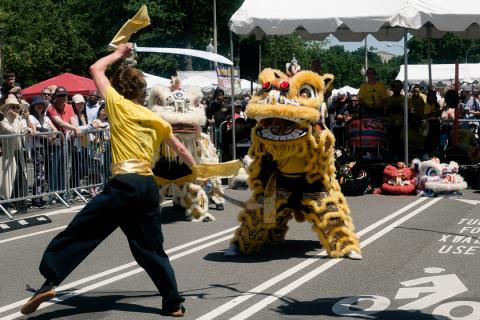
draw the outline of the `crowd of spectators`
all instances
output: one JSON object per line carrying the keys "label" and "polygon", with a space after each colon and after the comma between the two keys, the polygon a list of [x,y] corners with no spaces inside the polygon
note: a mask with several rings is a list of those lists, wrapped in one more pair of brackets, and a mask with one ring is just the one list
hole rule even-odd
{"label": "crowd of spectators", "polygon": [[[53,85],[42,89],[41,95],[35,96],[28,102],[23,98],[21,86],[16,80],[15,74],[11,72],[4,75],[5,81],[1,87],[0,110],[0,133],[4,138],[0,140],[0,200],[23,198],[28,194],[43,195],[52,191],[62,191],[61,195],[64,201],[69,201],[78,193],[68,194],[64,191],[71,188],[78,189],[87,181],[104,181],[109,174],[110,162],[108,130],[109,126],[103,102],[96,91],[86,97],[79,94],[71,95],[65,87]],[[449,87],[440,89],[413,86],[408,93],[408,132],[404,131],[404,87],[401,81],[395,80],[388,86],[377,80],[377,73],[372,67],[366,71],[367,80],[360,88],[357,95],[342,89],[328,99],[329,118],[326,125],[333,130],[338,148],[349,148],[351,127],[353,120],[373,117],[385,120],[385,134],[387,143],[384,147],[392,161],[403,159],[403,139],[408,134],[411,156],[420,157],[440,156],[454,141],[454,118],[460,119],[460,129],[455,133],[458,138],[457,143],[473,161],[480,161],[480,147],[478,141],[480,114],[479,92],[473,92],[468,86],[458,92]],[[218,87],[211,98],[205,97],[201,102],[208,118],[203,130],[210,133],[223,162],[233,158],[232,134],[236,134],[237,158],[246,154],[251,130],[256,122],[246,117],[245,110],[251,95],[245,94],[234,101],[235,132],[233,132],[230,97]],[[10,212],[25,211],[28,204],[26,199],[8,203]],[[31,199],[31,205],[41,208],[54,199],[38,196]],[[32,163],[34,182],[27,183],[27,163]],[[181,85],[172,78],[172,88],[179,89]],[[88,192],[94,197],[99,190],[93,187]],[[16,135],[9,139],[4,139],[9,135]]]}
{"label": "crowd of spectators", "polygon": [[[63,200],[69,202],[80,193],[67,193],[65,182],[69,183],[69,188],[76,188],[93,197],[99,192],[95,186],[88,190],[82,190],[81,185],[93,185],[103,180],[104,175],[109,175],[109,151],[109,130],[98,130],[109,128],[108,121],[103,102],[97,92],[92,92],[87,98],[79,94],[71,95],[64,86],[51,86],[43,88],[40,95],[33,96],[28,103],[23,97],[21,86],[16,80],[15,74],[10,72],[4,75],[5,80],[1,88],[0,113],[0,200],[24,198],[29,194],[44,195],[53,191],[58,191]],[[12,214],[26,211],[29,204],[26,199],[8,203],[8,211]],[[42,208],[49,202],[55,201],[54,197],[39,196],[31,199],[31,206]],[[27,182],[27,167],[30,162],[33,172],[33,181]]]}
{"label": "crowd of spectators", "polygon": [[[211,100],[204,100],[207,119],[207,122],[204,128],[204,132],[210,132],[216,146],[219,151],[222,161],[227,161],[233,159],[232,137],[233,131],[231,102],[230,97],[226,97],[222,89],[218,88],[214,90]],[[243,94],[240,98],[234,101],[235,134],[237,147],[237,158],[246,155],[247,149],[243,145],[249,140],[251,130],[255,123],[252,119],[248,119],[245,113],[245,109],[251,96],[247,94]]]}
{"label": "crowd of spectators", "polygon": [[[337,138],[337,147],[349,148],[349,132],[352,120],[360,118],[371,118],[384,119],[387,144],[384,148],[390,158],[399,160],[403,158],[403,145],[404,137],[408,134],[410,153],[413,157],[428,158],[433,156],[442,157],[446,149],[455,143],[463,148],[470,161],[478,161],[477,155],[472,153],[472,149],[479,149],[478,132],[480,117],[480,107],[479,92],[472,92],[471,87],[464,87],[458,92],[451,87],[447,87],[439,89],[431,87],[425,88],[415,84],[407,94],[408,108],[408,133],[404,131],[404,93],[403,82],[395,79],[388,87],[376,79],[377,74],[373,68],[369,68],[366,73],[367,80],[360,88],[357,95],[352,95],[344,90],[339,90],[336,96],[330,98],[328,109],[330,114],[330,127]],[[454,123],[455,117],[460,122],[459,139],[461,141],[454,142]]]}

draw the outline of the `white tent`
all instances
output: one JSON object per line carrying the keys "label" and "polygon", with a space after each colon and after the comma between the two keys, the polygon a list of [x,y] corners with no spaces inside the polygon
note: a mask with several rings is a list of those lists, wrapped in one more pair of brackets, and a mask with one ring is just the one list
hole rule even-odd
{"label": "white tent", "polygon": [[[177,71],[177,75],[180,79],[183,86],[186,87],[193,85],[201,87],[204,92],[208,92],[212,91],[216,88],[218,84],[218,80],[217,76],[216,71]],[[240,84],[242,92],[250,92],[251,86],[251,82],[244,79],[240,79]],[[253,83],[253,89],[256,91],[259,87],[257,83]]]}
{"label": "white tent", "polygon": [[333,89],[332,92],[331,96],[334,97],[338,95],[338,92],[342,90],[345,91],[351,95],[357,95],[359,90],[359,89],[354,88],[349,86],[344,86],[344,87],[337,89]]}
{"label": "white tent", "polygon": [[158,84],[160,84],[166,86],[170,86],[170,79],[165,78],[153,75],[142,71],[143,74],[147,83],[147,89],[149,89],[154,86]]}
{"label": "white tent", "polygon": [[[435,84],[441,82],[444,84],[453,84],[455,77],[455,64],[434,64],[431,66],[432,70],[432,83]],[[480,64],[459,64],[459,82],[470,83],[476,81],[480,81]],[[418,65],[408,65],[408,80],[409,84],[417,84],[423,82],[428,83],[429,79],[428,70],[428,65],[424,64]],[[401,65],[400,70],[396,78],[399,80],[404,81],[404,65]]]}
{"label": "white tent", "polygon": [[[230,20],[230,30],[239,35],[246,35],[254,34],[259,38],[268,35],[286,35],[296,32],[306,39],[325,39],[328,35],[332,34],[341,41],[362,41],[369,33],[379,40],[395,40],[404,39],[404,65],[408,66],[407,45],[407,33],[412,33],[415,37],[430,38],[439,37],[448,32],[453,32],[458,36],[471,39],[480,37],[480,6],[477,0],[464,0],[460,3],[453,3],[449,0],[399,0],[387,2],[383,0],[338,0],[331,3],[315,0],[245,0],[241,7],[234,13]],[[405,96],[404,106],[405,122],[405,131],[408,131],[408,104]],[[405,138],[405,160],[408,164],[408,138]],[[408,68],[404,68],[406,80]],[[406,81],[403,90],[407,90]]]}
{"label": "white tent", "polygon": [[464,0],[460,3],[453,3],[449,0],[403,0],[391,1],[387,3],[383,0],[340,0],[331,3],[315,0],[246,0],[230,19],[230,28],[235,34],[243,35],[256,34],[258,38],[267,35],[289,35],[296,31],[306,39],[325,39],[328,35],[333,34],[341,41],[361,41],[367,34],[371,34],[379,40],[400,40],[403,36],[403,27],[415,36],[425,38],[430,31],[430,37],[440,37],[446,32],[453,32],[464,38],[480,38],[480,6],[477,0]]}

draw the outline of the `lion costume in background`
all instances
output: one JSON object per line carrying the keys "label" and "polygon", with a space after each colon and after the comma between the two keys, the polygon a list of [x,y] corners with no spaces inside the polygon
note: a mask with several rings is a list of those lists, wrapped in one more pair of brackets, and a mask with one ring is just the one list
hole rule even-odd
{"label": "lion costume in background", "polygon": [[246,109],[247,117],[257,119],[257,125],[252,131],[252,144],[249,150],[249,155],[252,161],[248,168],[248,183],[253,195],[239,216],[240,226],[236,231],[230,248],[225,255],[248,254],[259,250],[264,243],[277,243],[284,240],[288,228],[287,223],[294,217],[298,222],[310,221],[320,241],[330,257],[349,257],[361,260],[359,243],[346,200],[335,177],[334,152],[335,141],[331,132],[325,128],[320,111],[327,82],[334,80],[332,75],[321,76],[311,71],[301,71],[289,78],[279,70],[265,69],[260,73],[259,78],[262,88],[259,94],[251,99]]}
{"label": "lion costume in background", "polygon": [[401,162],[397,162],[397,167],[391,165],[387,165],[384,169],[384,177],[383,182],[380,188],[382,194],[397,195],[411,195],[416,193],[416,172],[411,168],[405,166],[405,163]]}
{"label": "lion costume in background", "polygon": [[[191,87],[187,90],[178,90],[171,92],[169,88],[159,85],[151,89],[148,100],[148,106],[157,114],[172,125],[174,134],[188,149],[197,163],[218,163],[219,159],[215,148],[208,135],[201,133],[201,128],[206,122],[205,110],[199,105],[202,94],[200,88]],[[209,198],[216,206],[217,210],[223,210],[224,198],[220,178],[215,178],[208,180],[208,195],[204,189],[206,181],[196,181],[190,169],[168,145],[162,144],[156,157],[157,161],[153,170],[156,182],[160,187],[160,193],[162,201],[168,193],[173,196],[174,205],[180,205],[186,209],[186,216],[191,216],[193,221],[202,221],[215,220],[214,216],[208,213],[209,205]]]}
{"label": "lion costume in background", "polygon": [[442,195],[461,195],[462,190],[467,189],[468,185],[459,173],[459,166],[457,162],[451,161],[448,163],[441,163],[438,158],[432,158],[432,159],[424,161],[417,159],[412,160],[412,169],[416,171],[417,175],[416,179],[417,187],[417,194],[421,196],[433,196],[431,197]]}

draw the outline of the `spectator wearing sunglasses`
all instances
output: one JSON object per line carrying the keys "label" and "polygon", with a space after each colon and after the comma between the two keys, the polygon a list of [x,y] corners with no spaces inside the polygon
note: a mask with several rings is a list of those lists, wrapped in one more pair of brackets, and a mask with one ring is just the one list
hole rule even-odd
{"label": "spectator wearing sunglasses", "polygon": [[46,102],[47,100],[48,105],[50,105],[51,104],[52,96],[53,95],[51,90],[47,87],[46,87],[42,89],[41,94],[41,95]]}
{"label": "spectator wearing sunglasses", "polygon": [[67,89],[61,86],[56,89],[52,98],[52,105],[47,109],[47,114],[57,128],[64,133],[67,133],[68,131],[72,131],[79,135],[81,134],[81,130],[76,126],[76,120],[73,108],[70,104],[67,103],[68,95]]}

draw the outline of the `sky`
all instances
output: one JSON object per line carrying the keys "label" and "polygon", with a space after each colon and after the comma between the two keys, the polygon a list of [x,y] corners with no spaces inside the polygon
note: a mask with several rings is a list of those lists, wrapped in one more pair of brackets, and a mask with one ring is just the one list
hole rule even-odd
{"label": "sky", "polygon": [[[376,40],[373,36],[369,35],[367,37],[367,44],[368,48],[373,47],[377,49],[376,51],[384,51],[389,52],[396,55],[403,55],[403,39],[397,42],[391,41],[380,41]],[[329,46],[338,45],[343,45],[347,51],[353,51],[359,48],[364,46],[364,41],[360,42],[339,42],[335,37],[331,36],[327,39],[329,39]],[[390,47],[386,46],[389,44],[393,46]]]}

